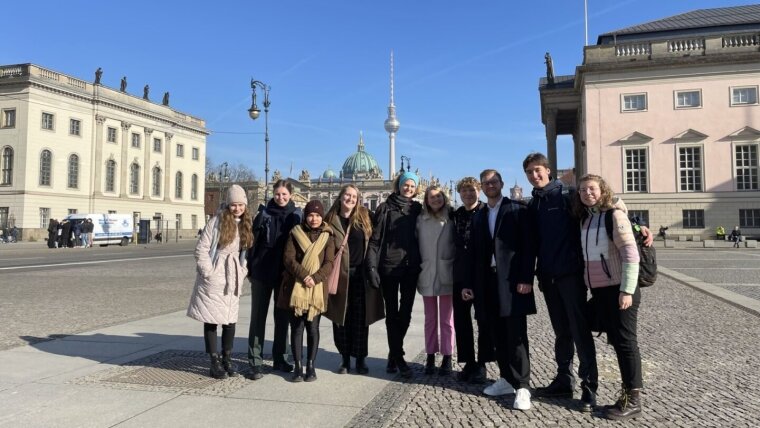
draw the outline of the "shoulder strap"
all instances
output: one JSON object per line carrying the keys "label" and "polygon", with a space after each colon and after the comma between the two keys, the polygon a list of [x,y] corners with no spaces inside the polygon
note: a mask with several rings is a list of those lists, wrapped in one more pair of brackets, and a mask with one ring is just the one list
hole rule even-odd
{"label": "shoulder strap", "polygon": [[605,227],[607,235],[610,241],[613,241],[613,214],[615,210],[615,208],[613,208],[608,210],[604,213],[605,217]]}

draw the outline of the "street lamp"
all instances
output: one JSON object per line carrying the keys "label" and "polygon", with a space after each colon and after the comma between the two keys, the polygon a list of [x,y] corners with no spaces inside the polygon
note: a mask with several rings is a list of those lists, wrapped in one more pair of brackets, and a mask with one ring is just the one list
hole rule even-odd
{"label": "street lamp", "polygon": [[224,161],[219,167],[218,179],[219,185],[219,204],[221,208],[223,199],[222,198],[222,189],[223,181],[227,181],[229,179],[228,172],[228,163]]}
{"label": "street lamp", "polygon": [[450,180],[450,195],[453,201],[453,206],[456,206],[456,197],[457,193],[455,189],[455,182],[454,180]]}
{"label": "street lamp", "polygon": [[269,146],[268,123],[268,113],[270,104],[269,95],[270,87],[262,82],[252,79],[251,78],[252,100],[252,106],[248,111],[251,119],[256,120],[260,115],[260,110],[256,104],[257,88],[260,88],[264,93],[264,101],[263,103],[265,115],[265,194],[264,202],[265,204],[268,200],[269,155]]}
{"label": "street lamp", "polygon": [[400,168],[401,173],[405,172],[404,165],[404,161],[405,159],[407,163],[406,170],[407,171],[411,172],[410,165],[410,158],[406,156],[403,155],[399,158],[401,158],[401,170]]}

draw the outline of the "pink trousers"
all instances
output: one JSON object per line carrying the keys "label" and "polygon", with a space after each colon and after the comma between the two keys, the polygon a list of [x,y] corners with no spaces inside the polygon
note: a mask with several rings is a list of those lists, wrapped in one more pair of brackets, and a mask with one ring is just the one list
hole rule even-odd
{"label": "pink trousers", "polygon": [[[426,348],[426,353],[431,354],[439,352],[443,355],[452,355],[454,350],[455,338],[453,318],[453,304],[452,295],[443,295],[441,296],[423,296],[423,301],[425,313],[425,321],[424,325]],[[440,342],[438,331],[440,320]]]}

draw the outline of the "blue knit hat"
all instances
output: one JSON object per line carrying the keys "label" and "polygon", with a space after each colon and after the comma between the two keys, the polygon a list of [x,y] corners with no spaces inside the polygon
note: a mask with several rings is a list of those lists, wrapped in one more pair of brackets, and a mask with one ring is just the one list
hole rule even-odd
{"label": "blue knit hat", "polygon": [[415,186],[419,186],[419,177],[414,173],[410,171],[407,171],[402,174],[399,179],[398,186],[398,191],[400,192],[403,186],[403,185],[406,181],[411,179],[415,184]]}

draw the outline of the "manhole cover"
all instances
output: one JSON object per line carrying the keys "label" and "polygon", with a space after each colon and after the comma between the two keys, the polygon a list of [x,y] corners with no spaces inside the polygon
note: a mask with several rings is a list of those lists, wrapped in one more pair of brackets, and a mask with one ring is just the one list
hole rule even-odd
{"label": "manhole cover", "polygon": [[155,386],[190,388],[204,388],[219,381],[209,377],[209,365],[208,358],[192,357],[185,357],[179,356],[160,361],[153,366],[137,368],[133,370],[103,379],[104,382],[114,382]]}

